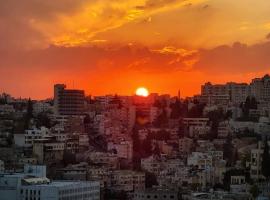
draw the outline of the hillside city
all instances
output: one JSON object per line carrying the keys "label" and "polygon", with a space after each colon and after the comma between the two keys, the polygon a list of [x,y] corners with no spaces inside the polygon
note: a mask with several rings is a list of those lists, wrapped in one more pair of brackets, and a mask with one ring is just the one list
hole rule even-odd
{"label": "hillside city", "polygon": [[0,95],[0,200],[77,200],[81,199],[98,200],[195,200],[207,199],[216,200],[222,199],[229,200],[270,200],[270,190],[270,75],[259,78],[255,78],[248,83],[241,83],[229,82],[225,84],[213,84],[209,82],[202,85],[200,94],[192,97],[182,98],[180,91],[174,96],[152,93],[146,97],[137,95],[129,96],[112,95],[98,96],[87,96],[83,90],[77,89],[69,89],[63,84],[52,85],[53,99],[38,100],[17,98],[5,93]]}

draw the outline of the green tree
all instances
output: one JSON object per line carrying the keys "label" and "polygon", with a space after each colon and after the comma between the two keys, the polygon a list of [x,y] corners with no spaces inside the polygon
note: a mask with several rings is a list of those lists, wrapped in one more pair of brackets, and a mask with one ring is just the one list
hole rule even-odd
{"label": "green tree", "polygon": [[262,157],[262,173],[268,180],[270,176],[270,162],[269,147],[267,141],[268,140],[265,140],[264,151]]}

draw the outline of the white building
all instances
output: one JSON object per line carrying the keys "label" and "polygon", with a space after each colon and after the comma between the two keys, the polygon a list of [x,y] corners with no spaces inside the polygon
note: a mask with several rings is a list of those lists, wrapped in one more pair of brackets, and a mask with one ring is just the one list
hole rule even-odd
{"label": "white building", "polygon": [[47,112],[53,112],[53,106],[48,103],[44,102],[40,102],[42,101],[38,102],[37,102],[33,104],[33,111],[34,115],[36,115],[40,113]]}
{"label": "white building", "polygon": [[44,182],[40,183],[40,178],[27,178],[22,181],[27,184],[23,184],[20,188],[20,199],[24,200],[27,199],[32,199],[49,200],[47,199],[56,200],[66,200],[70,199],[75,200],[83,200],[81,199],[90,200],[100,200],[100,189],[99,182],[74,181],[58,181],[46,182],[46,178]]}
{"label": "white building", "polygon": [[213,157],[207,153],[197,152],[192,152],[192,154],[188,156],[187,161],[187,165],[190,166],[198,166],[199,169],[208,169],[212,168],[213,164]]}
{"label": "white building", "polygon": [[207,134],[210,130],[210,126],[208,125],[209,121],[209,118],[184,118],[183,121],[184,125],[187,126],[189,133],[191,137],[198,137],[196,136]]}
{"label": "white building", "polygon": [[251,89],[251,95],[255,97],[257,101],[261,102],[268,101],[269,103],[270,99],[270,77],[268,74],[261,78],[257,78],[253,79],[250,85]]}
{"label": "white building", "polygon": [[45,139],[50,137],[50,131],[49,129],[45,127],[41,127],[40,129],[36,128],[31,129],[27,130],[26,129],[24,134],[16,134],[14,135],[14,139],[15,145],[22,147],[29,147],[33,146],[33,145],[35,141]]}
{"label": "white building", "polygon": [[23,173],[5,174],[0,175],[0,188],[1,200],[39,200],[49,200],[47,199],[56,200],[66,200],[70,199],[79,200],[83,199],[94,200],[100,200],[100,189],[99,182],[94,181],[88,182],[76,181],[50,181],[46,176],[46,166],[26,165]]}
{"label": "white building", "polygon": [[239,104],[243,102],[245,102],[246,98],[249,96],[250,92],[250,88],[248,84],[244,83],[237,83],[231,82],[224,84],[212,84],[208,82],[201,87],[201,93],[205,98],[209,98],[208,103],[210,102],[210,104],[217,103],[225,103],[230,101],[234,104]]}

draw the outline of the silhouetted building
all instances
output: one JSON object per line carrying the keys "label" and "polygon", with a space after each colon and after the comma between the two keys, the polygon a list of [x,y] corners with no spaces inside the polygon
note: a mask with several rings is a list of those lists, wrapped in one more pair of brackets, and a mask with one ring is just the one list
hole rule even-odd
{"label": "silhouetted building", "polygon": [[85,95],[83,90],[66,89],[66,85],[62,84],[56,84],[54,87],[54,109],[55,115],[80,115],[83,113],[84,107],[84,101]]}
{"label": "silhouetted building", "polygon": [[270,100],[270,77],[268,74],[261,78],[257,78],[253,79],[250,85],[251,85],[251,95],[255,97],[257,101],[262,102],[260,101],[264,101],[269,102]]}

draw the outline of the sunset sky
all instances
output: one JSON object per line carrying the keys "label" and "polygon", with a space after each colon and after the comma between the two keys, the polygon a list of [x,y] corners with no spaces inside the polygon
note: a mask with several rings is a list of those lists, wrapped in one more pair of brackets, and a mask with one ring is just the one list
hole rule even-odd
{"label": "sunset sky", "polygon": [[141,86],[148,88],[150,92],[167,93],[175,95],[180,88],[182,96],[190,96],[199,92],[201,84],[208,81],[215,83],[223,83],[227,81],[248,82],[253,78],[262,76],[270,71],[270,0],[119,0],[0,0],[0,92],[6,92],[18,97],[30,97],[36,99],[51,97],[53,92],[53,83],[65,83],[69,87],[84,89],[87,94],[95,95],[110,94],[133,94],[136,89]]}

